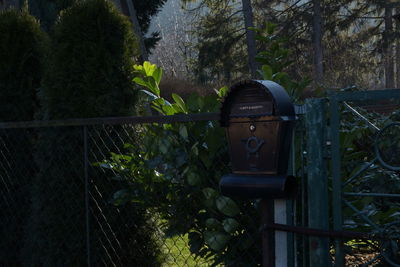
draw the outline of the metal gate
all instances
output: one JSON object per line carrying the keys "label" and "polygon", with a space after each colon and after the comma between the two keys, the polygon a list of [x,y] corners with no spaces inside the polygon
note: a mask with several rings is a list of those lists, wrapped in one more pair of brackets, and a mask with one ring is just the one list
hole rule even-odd
{"label": "metal gate", "polygon": [[301,237],[297,242],[296,255],[302,255],[295,260],[298,266],[392,266],[400,266],[400,127],[399,118],[400,90],[338,92],[331,93],[328,98],[307,100],[304,121],[307,145],[300,151],[306,158],[302,164],[307,166],[303,176],[305,180],[300,198],[303,221],[301,225],[308,227],[289,227],[282,230],[300,233],[310,237]]}

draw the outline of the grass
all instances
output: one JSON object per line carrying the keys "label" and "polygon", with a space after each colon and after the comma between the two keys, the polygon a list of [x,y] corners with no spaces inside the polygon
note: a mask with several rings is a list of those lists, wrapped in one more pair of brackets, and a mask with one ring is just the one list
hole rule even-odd
{"label": "grass", "polygon": [[170,267],[174,266],[178,267],[187,266],[201,266],[199,267],[208,266],[212,264],[201,258],[196,257],[190,253],[188,242],[188,235],[177,236],[165,239],[165,244],[164,242],[163,250],[166,256],[166,260],[163,266],[166,267]]}

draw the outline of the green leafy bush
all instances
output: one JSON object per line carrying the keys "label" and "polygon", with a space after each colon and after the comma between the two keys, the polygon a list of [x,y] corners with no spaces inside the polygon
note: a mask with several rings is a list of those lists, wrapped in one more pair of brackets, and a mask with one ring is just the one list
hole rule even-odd
{"label": "green leafy bush", "polygon": [[[258,216],[257,202],[235,200],[221,195],[218,188],[219,178],[229,171],[229,157],[227,151],[224,129],[219,126],[219,122],[213,121],[203,121],[180,124],[160,124],[143,125],[143,134],[140,145],[134,144],[127,145],[128,152],[122,155],[118,154],[113,154],[110,160],[103,162],[102,167],[113,169],[119,176],[129,181],[130,185],[115,194],[115,202],[119,204],[127,203],[140,203],[148,209],[161,216],[166,236],[183,236],[187,234],[189,239],[190,250],[193,254],[207,259],[215,264],[221,263],[233,266],[254,266],[260,259],[260,237],[257,225],[252,224]],[[227,88],[221,88],[216,96],[206,96],[202,97],[195,95],[190,96],[185,103],[179,95],[172,94],[173,103],[169,102],[160,96],[159,84],[162,74],[162,70],[146,61],[142,66],[135,66],[137,75],[134,81],[148,89],[142,91],[149,96],[151,107],[164,115],[182,114],[218,111],[220,104],[220,98],[225,95]]]}
{"label": "green leafy bush", "polygon": [[[36,91],[39,89],[42,75],[42,68],[48,41],[46,34],[41,31],[39,24],[29,13],[25,6],[21,11],[12,9],[0,11],[0,122],[15,121],[26,121],[33,120],[37,107]],[[0,139],[2,144],[0,161],[4,163],[0,181],[2,193],[13,199],[12,203],[5,200],[0,201],[0,266],[17,266],[21,263],[19,255],[23,246],[24,238],[24,229],[29,213],[28,207],[29,205],[28,190],[35,172],[32,153],[32,148],[35,137],[33,132],[16,129],[9,129],[0,131]],[[25,172],[20,169],[24,164],[30,172]]]}
{"label": "green leafy bush", "polygon": [[278,33],[277,25],[272,23],[267,22],[264,29],[252,28],[257,33],[256,38],[258,40],[266,47],[257,55],[256,59],[262,66],[258,72],[263,79],[275,81],[286,89],[289,95],[294,102],[301,102],[305,90],[311,82],[310,78],[305,77],[297,81],[291,77],[285,70],[292,65],[294,62],[291,56],[291,51],[286,46],[288,42],[288,38],[280,36]]}

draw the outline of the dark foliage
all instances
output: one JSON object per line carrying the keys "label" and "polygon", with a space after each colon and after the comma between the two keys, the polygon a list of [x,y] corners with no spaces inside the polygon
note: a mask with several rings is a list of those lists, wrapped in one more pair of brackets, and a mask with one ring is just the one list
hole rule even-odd
{"label": "dark foliage", "polygon": [[[111,2],[104,0],[88,0],[79,2],[63,11],[54,28],[52,47],[40,96],[42,107],[41,116],[45,119],[56,119],[100,117],[131,115],[134,111],[136,95],[132,82],[132,67],[135,57],[139,54],[136,39],[132,32],[129,20],[118,11]],[[85,226],[87,216],[85,204],[85,167],[83,159],[83,150],[84,138],[82,128],[65,127],[64,129],[46,129],[40,132],[36,158],[40,171],[36,178],[32,192],[32,212],[31,223],[28,229],[34,234],[28,241],[24,256],[31,259],[32,266],[84,266],[87,262],[87,232]],[[90,197],[90,231],[95,238],[90,239],[93,266],[111,265],[124,266],[158,266],[160,250],[154,238],[155,231],[142,210],[131,207],[122,207],[116,208],[109,202],[115,182],[110,181],[110,176],[96,171],[90,172],[91,188],[103,197],[96,201],[92,193]],[[118,136],[105,132],[91,139],[106,147],[113,145]],[[137,250],[133,245],[134,240],[142,240],[142,246],[148,249]],[[108,256],[115,248],[119,249],[116,258]],[[123,214],[130,214],[131,221],[125,220]],[[97,152],[93,152],[92,157],[98,157]],[[97,218],[107,218],[101,223]],[[90,159],[89,165],[96,162]]]}
{"label": "dark foliage", "polygon": [[32,15],[36,17],[37,19],[41,21],[41,26],[46,32],[50,32],[50,31],[56,20],[58,16],[60,11],[72,5],[76,0],[31,0],[33,1],[28,1],[29,9]]}
{"label": "dark foliage", "polygon": [[40,86],[42,71],[42,61],[45,52],[47,37],[41,30],[37,21],[25,9],[21,11],[13,10],[8,10],[0,12],[0,111],[0,121],[11,121],[32,120],[37,106],[36,95],[36,91]]}
{"label": "dark foliage", "polygon": [[[152,17],[156,15],[160,10],[163,5],[165,4],[166,0],[149,0],[145,1],[139,0],[132,0],[135,7],[137,13],[138,19],[141,29],[144,34],[148,33],[149,28]],[[158,32],[152,32],[150,37],[145,37],[145,43],[147,50],[151,50],[160,39]]]}
{"label": "dark foliage", "polygon": [[45,118],[54,119],[81,117],[115,116],[132,113],[136,95],[131,81],[133,60],[139,55],[136,39],[132,33],[128,19],[119,13],[111,3],[106,1],[82,1],[63,12],[58,22],[55,26],[52,47],[52,52],[42,93]]}
{"label": "dark foliage", "polygon": [[[41,30],[39,24],[27,11],[25,7],[20,11],[10,10],[0,11],[0,122],[15,121],[25,121],[32,120],[37,109],[36,91],[40,86],[40,81],[42,73],[42,63],[46,49],[47,37]],[[11,202],[3,199],[0,203],[0,256],[0,266],[16,266],[20,263],[19,254],[23,245],[24,226],[27,221],[29,211],[19,207],[27,205],[29,199],[27,196],[29,187],[32,182],[31,178],[36,173],[32,158],[34,137],[32,133],[25,134],[17,129],[11,129],[7,131],[1,131],[0,136],[1,165],[4,169],[1,174],[0,189],[0,195],[13,198]],[[26,170],[19,168],[24,164],[28,164]],[[5,143],[12,143],[13,147],[7,147]]]}
{"label": "dark foliage", "polygon": [[[60,13],[65,9],[71,6],[76,0],[33,0],[29,2],[29,8],[31,12],[36,18],[40,19],[42,27],[48,32],[50,32],[58,17]],[[146,1],[138,0],[129,0],[133,1],[137,14],[139,23],[143,34],[147,34],[150,26],[151,18],[157,14],[160,10],[163,5],[165,4],[166,0],[150,0]],[[145,37],[145,44],[147,49],[149,50],[154,47],[157,42],[160,38],[157,32],[152,32],[149,37]]]}

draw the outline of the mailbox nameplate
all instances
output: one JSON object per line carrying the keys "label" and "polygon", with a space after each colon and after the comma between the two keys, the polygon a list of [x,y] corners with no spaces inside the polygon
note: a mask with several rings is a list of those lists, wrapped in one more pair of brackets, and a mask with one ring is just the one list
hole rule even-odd
{"label": "mailbox nameplate", "polygon": [[232,106],[232,111],[231,109],[230,117],[242,117],[255,116],[259,116],[272,115],[273,107],[273,103],[264,101],[264,102],[242,103],[237,103]]}

